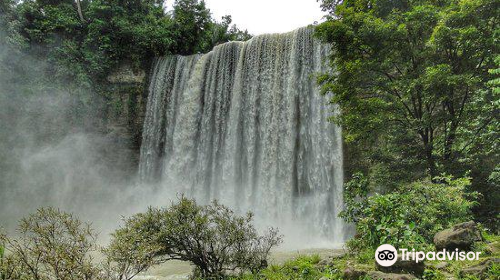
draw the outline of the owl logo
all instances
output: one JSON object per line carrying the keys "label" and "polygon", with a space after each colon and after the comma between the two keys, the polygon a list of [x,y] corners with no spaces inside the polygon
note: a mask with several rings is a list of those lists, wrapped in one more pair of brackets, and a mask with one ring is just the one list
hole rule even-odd
{"label": "owl logo", "polygon": [[381,266],[388,267],[393,265],[397,260],[397,251],[392,245],[388,244],[384,244],[380,246],[376,249],[375,255],[375,259],[377,263]]}

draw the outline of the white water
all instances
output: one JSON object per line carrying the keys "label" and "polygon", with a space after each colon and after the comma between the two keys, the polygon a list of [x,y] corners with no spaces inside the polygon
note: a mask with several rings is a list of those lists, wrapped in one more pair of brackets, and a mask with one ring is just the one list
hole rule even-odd
{"label": "white water", "polygon": [[329,50],[312,39],[312,28],[302,28],[289,33],[257,36],[247,42],[231,42],[218,46],[210,53],[203,55],[162,57],[156,61],[150,85],[139,172],[141,180],[153,183],[171,196],[183,193],[203,203],[216,199],[240,213],[247,211],[254,211],[258,227],[277,226],[285,236],[285,241],[293,248],[330,246],[344,242],[344,224],[337,216],[342,207],[342,186],[343,178],[341,129],[327,120],[334,108],[328,104],[328,98],[320,95],[313,75],[326,69],[322,63]]}

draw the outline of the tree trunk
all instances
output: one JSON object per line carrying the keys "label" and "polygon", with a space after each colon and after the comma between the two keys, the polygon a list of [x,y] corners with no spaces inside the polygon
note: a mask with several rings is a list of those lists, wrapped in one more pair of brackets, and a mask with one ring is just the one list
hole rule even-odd
{"label": "tree trunk", "polygon": [[426,129],[424,133],[424,131],[420,131],[419,133],[421,137],[423,143],[424,151],[425,158],[431,180],[435,180],[434,179],[437,175],[437,171],[435,161],[433,154],[433,142],[432,131],[431,133],[429,129]]}
{"label": "tree trunk", "polygon": [[427,145],[429,146],[425,148],[425,152],[427,164],[429,169],[429,174],[431,178],[432,181],[434,181],[434,178],[438,175],[436,167],[435,162],[433,155],[433,150],[432,146]]}
{"label": "tree trunk", "polygon": [[444,160],[447,161],[451,159],[452,159],[452,151],[456,136],[456,133],[458,126],[455,122],[452,122],[450,126],[449,132],[445,140],[444,155]]}
{"label": "tree trunk", "polygon": [[77,9],[79,17],[82,22],[86,21],[85,20],[83,16],[83,14],[81,6],[81,0],[76,0]]}

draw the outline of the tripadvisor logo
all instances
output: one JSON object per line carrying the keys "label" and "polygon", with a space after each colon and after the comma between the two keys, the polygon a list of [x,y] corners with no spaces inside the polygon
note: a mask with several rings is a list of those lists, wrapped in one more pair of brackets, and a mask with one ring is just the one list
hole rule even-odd
{"label": "tripadvisor logo", "polygon": [[397,260],[397,255],[398,257],[397,251],[393,246],[388,244],[385,244],[378,247],[375,253],[375,258],[378,264],[384,267],[388,267],[393,265]]}
{"label": "tripadvisor logo", "polygon": [[[456,249],[453,251],[448,251],[444,249],[442,251],[436,252],[432,251],[428,252],[419,251],[415,251],[415,249],[410,250],[402,248],[403,249],[399,249],[399,253],[401,256],[401,260],[406,261],[413,261],[417,263],[426,260],[438,260],[442,261],[447,260],[458,260],[462,261],[467,260],[471,261],[474,260],[478,260],[481,252],[469,252],[459,251]],[[383,244],[376,249],[375,256],[376,261],[380,266],[387,267],[394,265],[398,259],[398,250],[389,244]]]}

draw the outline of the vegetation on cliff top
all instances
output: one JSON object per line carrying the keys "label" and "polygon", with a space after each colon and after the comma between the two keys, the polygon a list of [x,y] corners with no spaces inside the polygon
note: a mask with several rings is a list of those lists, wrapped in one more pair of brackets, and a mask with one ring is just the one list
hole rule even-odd
{"label": "vegetation on cliff top", "polygon": [[[162,0],[137,1],[133,0],[29,0],[23,1],[7,0],[0,3],[0,24],[4,38],[2,44],[49,62],[46,70],[58,81],[73,82],[88,89],[94,89],[102,83],[110,70],[123,61],[132,61],[135,67],[148,62],[152,57],[170,54],[180,54],[187,55],[211,50],[215,45],[232,40],[247,40],[251,35],[231,24],[231,16],[226,16],[219,21],[212,18],[210,10],[206,8],[204,1],[194,0],[176,0],[171,11],[165,9],[166,2]],[[10,64],[2,62],[1,66]]]}

